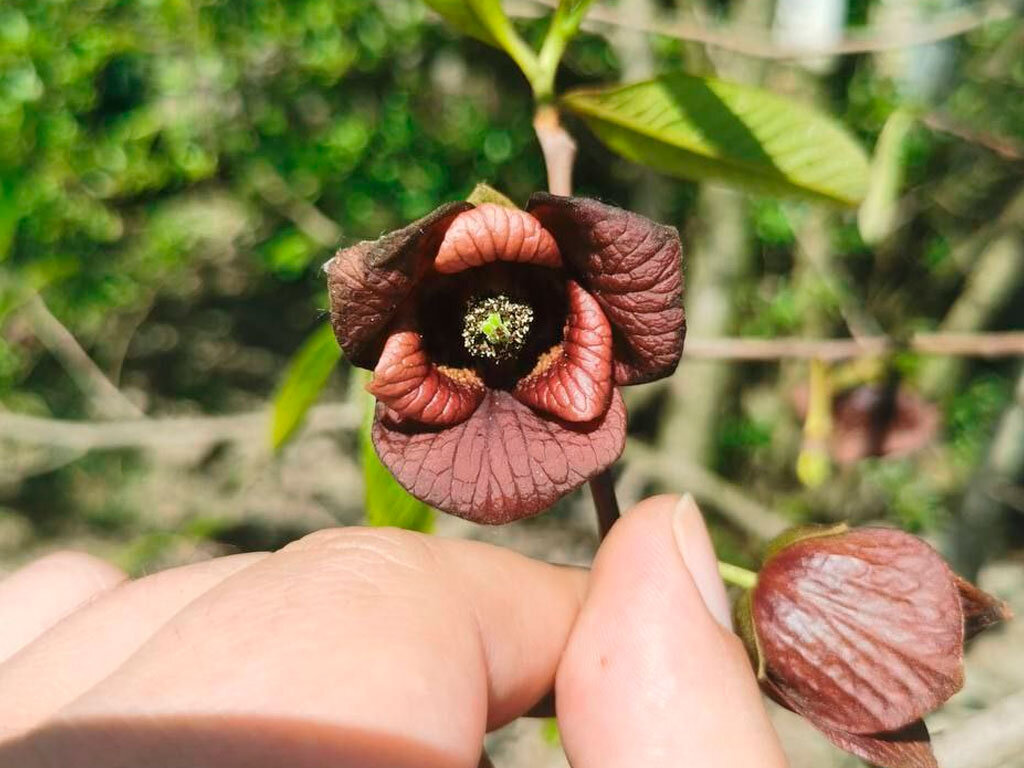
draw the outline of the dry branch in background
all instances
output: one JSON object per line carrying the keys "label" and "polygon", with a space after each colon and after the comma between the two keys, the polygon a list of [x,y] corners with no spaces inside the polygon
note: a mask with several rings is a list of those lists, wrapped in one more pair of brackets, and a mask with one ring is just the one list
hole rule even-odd
{"label": "dry branch in background", "polygon": [[698,499],[713,507],[738,528],[755,537],[765,540],[773,538],[790,526],[789,520],[748,496],[744,491],[700,465],[684,461],[650,447],[634,439],[628,439],[624,457],[627,465],[663,485],[667,489],[675,491],[688,491]]}
{"label": "dry branch in background", "polygon": [[885,355],[903,349],[934,356],[967,357],[1009,357],[1024,356],[1024,332],[958,333],[914,334],[905,346],[886,336],[863,337],[858,339],[752,338],[687,338],[684,355],[692,358],[734,360],[774,360],[787,358],[837,360]]}
{"label": "dry branch in background", "polygon": [[304,234],[320,246],[333,249],[339,245],[343,234],[341,228],[318,208],[295,193],[287,183],[269,164],[264,163],[256,166],[252,173],[251,179],[259,195],[282,215],[293,223]]}
{"label": "dry branch in background", "polygon": [[993,489],[1013,483],[1024,471],[1024,366],[1017,380],[1014,400],[1004,412],[997,426],[983,463],[977,468],[964,496],[959,515],[954,520],[946,536],[946,549],[951,554],[955,568],[969,577],[973,577],[993,552],[1000,552],[1006,539],[1007,523],[1002,507],[1005,502]]}
{"label": "dry branch in background", "polygon": [[[260,442],[269,446],[270,409],[234,415],[154,418],[100,422],[51,419],[4,412],[0,412],[0,439],[82,450],[107,450],[125,448],[149,448],[154,449],[211,445],[224,442]],[[307,434],[359,428],[361,416],[357,405],[350,403],[317,405],[308,412],[305,429]]]}
{"label": "dry branch in background", "polygon": [[115,387],[83,349],[73,335],[50,311],[40,296],[34,295],[23,305],[23,311],[36,337],[59,362],[82,392],[88,397],[93,408],[99,415],[110,418],[141,417],[143,412]]}
{"label": "dry branch in background", "polygon": [[[698,24],[675,21],[664,18],[650,20],[629,18],[609,5],[595,5],[589,12],[583,28],[592,28],[596,25],[620,27],[702,44],[752,57],[775,60],[802,59],[895,50],[933,43],[964,34],[987,24],[1013,17],[1018,11],[1013,3],[1005,2],[977,3],[970,8],[947,12],[938,16],[929,24],[909,24],[892,27],[867,27],[836,44],[818,47],[780,46],[769,41],[767,36],[737,25],[724,25],[714,28]],[[533,17],[538,15],[536,6],[556,7],[558,0],[530,0],[509,5],[509,13]]]}

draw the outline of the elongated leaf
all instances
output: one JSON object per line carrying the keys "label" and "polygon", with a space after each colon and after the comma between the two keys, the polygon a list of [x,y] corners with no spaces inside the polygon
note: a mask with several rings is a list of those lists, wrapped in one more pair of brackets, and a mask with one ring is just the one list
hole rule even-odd
{"label": "elongated leaf", "polygon": [[308,410],[315,402],[341,358],[341,352],[329,324],[324,324],[309,336],[290,362],[274,399],[271,429],[271,443],[274,450],[280,450],[296,432],[301,425]]}
{"label": "elongated leaf", "polygon": [[371,430],[375,400],[368,395],[365,399],[366,410],[360,435],[361,458],[364,478],[366,522],[372,526],[389,526],[424,532],[432,531],[436,513],[432,508],[412,496],[400,486],[378,457],[372,443]]}
{"label": "elongated leaf", "polygon": [[898,195],[904,179],[904,143],[915,122],[914,116],[908,110],[896,110],[887,120],[880,134],[871,163],[870,179],[866,196],[858,211],[858,225],[862,240],[871,245],[875,245],[888,237],[896,226]]}
{"label": "elongated leaf", "polygon": [[423,0],[426,4],[459,31],[497,48],[502,47],[479,19],[468,0]]}
{"label": "elongated leaf", "polygon": [[836,121],[815,109],[762,90],[718,80],[679,74],[621,87],[572,91],[563,97],[562,104],[582,117],[603,142],[623,157],[672,175],[699,180],[721,180],[754,191],[776,195],[804,197],[855,206],[865,194],[869,166],[864,151]]}

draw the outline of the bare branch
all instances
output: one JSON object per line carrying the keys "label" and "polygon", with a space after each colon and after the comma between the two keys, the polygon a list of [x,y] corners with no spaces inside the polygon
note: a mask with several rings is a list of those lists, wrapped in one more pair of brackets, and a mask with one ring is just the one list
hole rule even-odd
{"label": "bare branch", "polygon": [[1019,161],[1024,160],[1024,146],[1011,138],[983,131],[976,131],[955,122],[947,116],[939,113],[931,113],[923,116],[920,121],[929,129],[954,136],[966,142],[978,145],[1010,161]]}
{"label": "bare branch", "polygon": [[[779,46],[765,39],[764,35],[741,27],[725,25],[713,28],[697,24],[659,19],[649,20],[626,17],[610,6],[598,5],[591,9],[583,26],[590,29],[595,24],[619,27],[699,43],[756,58],[776,60],[791,60],[894,50],[933,43],[961,35],[992,22],[1012,18],[1017,12],[1013,3],[1005,2],[976,3],[972,8],[945,13],[929,24],[909,24],[897,27],[868,27],[836,44],[818,47]],[[533,17],[538,14],[527,3],[517,2],[508,8],[513,14]],[[536,6],[555,7],[558,0],[530,0]]]}
{"label": "bare branch", "polygon": [[[708,359],[767,361],[787,358],[806,359],[819,359],[829,361],[885,355],[904,348],[890,337],[876,336],[857,339],[814,339],[792,338],[759,339],[751,338],[687,338],[684,355],[691,358]],[[914,334],[905,348],[922,354],[938,356],[991,358],[1024,356],[1024,332],[995,332],[991,333],[950,333]]]}
{"label": "bare branch", "polygon": [[79,387],[90,399],[96,411],[103,416],[112,418],[143,417],[142,411],[115,387],[79,344],[73,335],[50,311],[40,296],[34,295],[25,303],[23,310],[37,338],[61,364]]}
{"label": "bare branch", "polygon": [[338,225],[315,206],[302,198],[293,191],[286,182],[269,164],[261,163],[253,170],[251,178],[259,195],[282,215],[291,221],[304,234],[319,245],[326,248],[336,248],[341,240],[343,232]]}
{"label": "bare branch", "polygon": [[632,468],[662,483],[665,487],[674,491],[688,491],[698,499],[712,506],[739,528],[754,537],[766,540],[773,538],[791,525],[783,516],[749,497],[744,491],[701,466],[655,450],[638,441],[629,439],[625,451],[625,460]]}
{"label": "bare branch", "polygon": [[549,104],[537,108],[534,119],[534,128],[541,147],[548,173],[548,186],[551,193],[559,195],[570,195],[572,188],[572,173],[576,150],[575,142],[568,132],[561,125],[557,109]]}
{"label": "bare branch", "polygon": [[[269,447],[270,410],[260,410],[242,414],[221,416],[172,417],[101,422],[60,420],[0,412],[0,439],[80,450],[107,450],[127,448],[146,448],[153,449],[202,446],[226,442],[265,441]],[[305,429],[306,434],[357,429],[360,422],[359,408],[353,403],[317,405],[308,412]]]}

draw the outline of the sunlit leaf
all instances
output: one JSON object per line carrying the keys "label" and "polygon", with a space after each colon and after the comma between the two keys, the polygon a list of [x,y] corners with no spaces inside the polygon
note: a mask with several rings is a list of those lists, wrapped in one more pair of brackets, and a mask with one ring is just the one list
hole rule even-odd
{"label": "sunlit leaf", "polygon": [[718,80],[679,74],[627,86],[573,91],[563,97],[563,105],[582,117],[603,142],[623,157],[672,175],[697,180],[720,180],[753,191],[783,196],[798,196],[854,206],[865,196],[869,166],[863,149],[835,120],[808,106],[762,90]]}
{"label": "sunlit leaf", "polygon": [[341,358],[341,352],[329,324],[324,324],[310,335],[289,363],[281,384],[274,398],[271,429],[271,443],[275,451],[284,446],[302,424],[309,409],[315,402]]}
{"label": "sunlit leaf", "polygon": [[389,471],[381,462],[372,444],[371,431],[375,401],[367,396],[363,425],[360,435],[361,457],[364,480],[366,522],[372,526],[389,526],[424,532],[432,531],[436,513],[432,508],[412,496],[400,486]]}
{"label": "sunlit leaf", "polygon": [[871,163],[870,177],[866,196],[858,211],[858,226],[862,239],[867,243],[873,245],[885,239],[893,230],[896,224],[897,200],[904,176],[904,142],[916,120],[909,111],[900,109],[892,113],[886,122],[879,137]]}
{"label": "sunlit leaf", "polygon": [[500,0],[423,0],[432,8],[459,30],[488,44],[502,49],[513,59],[530,82],[534,85],[539,75],[537,57],[535,52],[519,35],[503,9]]}
{"label": "sunlit leaf", "polygon": [[426,4],[459,31],[497,48],[502,47],[499,43],[480,20],[468,0],[423,0]]}

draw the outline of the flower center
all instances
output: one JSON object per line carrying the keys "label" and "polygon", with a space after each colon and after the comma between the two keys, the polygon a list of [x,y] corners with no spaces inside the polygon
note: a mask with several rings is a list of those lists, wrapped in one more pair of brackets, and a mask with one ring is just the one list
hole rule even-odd
{"label": "flower center", "polygon": [[500,295],[470,300],[464,317],[462,337],[465,348],[474,357],[496,360],[506,360],[517,354],[524,346],[534,318],[534,311],[529,305],[513,301],[506,296]]}

